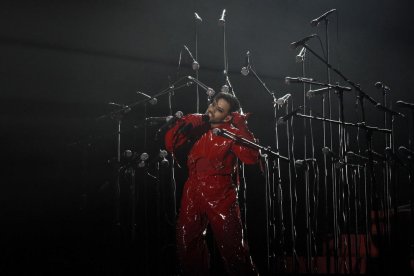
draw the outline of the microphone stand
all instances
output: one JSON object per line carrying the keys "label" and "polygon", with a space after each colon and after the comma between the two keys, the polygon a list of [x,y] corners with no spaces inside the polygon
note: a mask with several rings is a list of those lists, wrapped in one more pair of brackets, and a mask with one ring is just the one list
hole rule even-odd
{"label": "microphone stand", "polygon": [[[319,59],[321,61],[330,69],[340,76],[344,80],[352,86],[358,93],[358,100],[360,104],[361,110],[362,122],[366,123],[365,122],[365,118],[364,99],[366,99],[373,104],[376,105],[378,104],[373,98],[368,95],[361,89],[359,85],[356,84],[350,80],[341,72],[321,57],[316,53],[307,45],[303,43],[303,46]],[[373,163],[372,148],[372,134],[370,129],[366,129],[366,141],[368,152],[369,161],[370,183],[370,191],[373,191],[374,199],[371,205],[373,205],[371,208],[378,210],[379,205],[378,198],[378,187],[372,190],[372,186],[376,183]],[[378,231],[380,231],[379,227],[379,223],[378,216],[376,216],[376,223]],[[378,235],[379,239],[381,238],[381,235]],[[367,236],[367,240],[371,238]]]}
{"label": "microphone stand", "polygon": [[[156,94],[154,97],[159,97],[168,94],[169,113],[172,117],[173,112],[172,107],[172,98],[173,92],[186,86],[190,86],[194,83],[190,80],[190,81],[175,87],[175,85],[189,78],[188,76],[184,76],[172,84],[167,88]],[[173,194],[173,204],[172,202],[173,207],[174,217],[176,217],[177,213],[176,192],[175,168],[175,162],[174,153],[172,153],[171,156],[171,167],[170,165],[171,171],[171,175],[170,179],[171,187]]]}
{"label": "microphone stand", "polygon": [[[270,147],[265,147],[239,136],[235,135],[235,134],[223,129],[218,129],[218,135],[226,137],[233,140],[237,143],[240,143],[252,148],[257,149],[266,154],[266,162],[267,160],[267,156],[270,156],[272,160],[276,158],[289,162],[289,158],[283,156],[276,152],[272,151]],[[269,243],[269,226],[274,222],[268,220],[266,225],[267,241],[268,241],[267,246],[267,250],[268,256],[267,261],[268,271],[270,271],[270,259],[274,260],[273,256],[274,254],[270,252]],[[271,203],[268,198],[270,198],[267,192],[272,190],[266,186],[266,203],[267,207],[272,204]],[[266,168],[266,178],[269,179],[268,175],[268,171]],[[266,213],[268,219],[268,208],[266,208]],[[268,168],[268,165],[265,166]],[[271,212],[274,209],[272,208]]]}
{"label": "microphone stand", "polygon": [[[272,151],[270,147],[264,147],[258,144],[246,139],[242,137],[240,137],[226,130],[220,129],[218,134],[233,140],[237,143],[240,143],[245,145],[249,147],[257,149],[265,153],[266,160],[268,156],[279,159],[289,162],[289,158],[280,155],[279,153]],[[270,256],[269,244],[268,242],[267,245],[267,250],[268,256],[267,261],[268,269],[270,272],[269,254]],[[267,192],[270,190],[266,188],[266,205],[268,206],[269,202],[268,200],[268,196]],[[268,233],[268,224],[269,226],[268,222],[266,227],[267,233],[267,240],[269,243]],[[268,208],[267,207],[266,212],[266,214],[268,218]],[[266,175],[268,172],[268,170],[266,170]],[[269,179],[269,176],[265,178]],[[268,168],[268,166],[265,167]]]}
{"label": "microphone stand", "polygon": [[[313,175],[313,186],[312,188],[313,192],[311,196],[310,192],[311,190],[310,181],[309,166],[306,166],[304,172],[305,182],[306,206],[306,224],[308,225],[307,240],[307,254],[308,258],[307,265],[308,272],[312,273],[318,270],[313,266],[313,257],[317,255],[316,236],[318,225],[318,216],[314,215],[313,220],[310,219],[311,209],[311,199],[313,199],[313,211],[317,214],[319,199],[314,190],[319,191],[319,170],[316,163],[312,161]],[[297,62],[302,62],[302,79],[306,79],[306,69],[305,65],[306,55],[306,48],[302,48],[303,53],[299,59],[297,58]],[[308,159],[307,154],[308,149],[307,144],[307,119],[303,119],[304,129],[304,160]],[[311,159],[315,159],[314,152],[314,140],[312,122],[313,121],[309,120],[310,137],[311,145]],[[306,83],[303,83],[303,109],[305,114],[307,113],[306,102],[307,102],[306,91]],[[324,148],[325,146],[326,134],[324,121],[323,123]],[[325,199],[325,213],[328,209],[327,202]],[[311,116],[312,110],[309,105],[308,111]],[[323,114],[325,114],[324,101],[323,103]],[[328,221],[328,217],[326,213],[326,221]],[[324,186],[327,187],[326,181]],[[311,84],[310,82],[309,88],[311,88]],[[325,197],[327,199],[327,193]]]}
{"label": "microphone stand", "polygon": [[[412,238],[410,246],[410,254],[414,253],[414,191],[413,164],[412,159],[410,164],[409,183],[410,202],[411,214],[411,223],[412,229],[411,227]],[[409,140],[409,149],[412,150],[412,146],[414,139],[414,105],[410,105],[412,106],[408,106],[411,111],[412,134],[408,134]],[[397,105],[398,104],[402,101],[397,101]],[[411,256],[413,259],[412,254]]]}
{"label": "microphone stand", "polygon": [[[96,118],[96,121],[109,118],[117,121],[117,130],[116,134],[117,146],[117,152],[116,165],[115,172],[116,170],[115,190],[115,194],[114,198],[115,204],[115,215],[114,222],[117,227],[121,227],[120,222],[120,210],[121,206],[120,197],[120,173],[121,165],[120,167],[121,159],[121,137],[122,121],[125,115],[132,110],[132,108],[139,105],[144,104],[145,116],[146,118],[146,104],[155,98],[188,85],[188,83],[177,87],[173,86],[178,83],[187,78],[188,77],[183,77],[175,82],[167,89],[162,91],[151,98],[147,98],[142,100],[137,101],[127,105],[115,105],[121,106],[120,108],[111,112],[107,114],[102,115]],[[146,143],[146,138],[144,138],[144,142]],[[146,129],[144,132],[146,136]]]}
{"label": "microphone stand", "polygon": [[[296,182],[294,187],[293,182],[292,171],[294,171],[296,176],[297,176],[295,164],[294,155],[293,142],[291,142],[289,132],[287,133],[288,141],[288,157],[290,161],[289,164],[289,204],[290,226],[291,243],[292,257],[292,273],[298,273],[298,264],[296,248],[296,227],[295,223],[296,217],[296,201],[295,204],[295,213],[293,206],[293,196],[294,194],[296,199]],[[277,135],[277,122],[275,125],[276,133]],[[280,173],[280,166],[277,167]],[[276,117],[276,108],[275,110],[275,119]],[[289,128],[286,130],[289,131]],[[292,134],[293,136],[293,129]]]}
{"label": "microphone stand", "polygon": [[[393,245],[397,238],[395,232],[397,231],[392,231],[392,226],[397,227],[398,225],[398,218],[397,213],[398,209],[397,200],[397,179],[398,175],[396,172],[396,162],[387,163],[386,172],[387,178],[386,184],[386,188],[384,192],[386,205],[386,214],[388,241],[388,245]],[[384,124],[387,128],[387,116],[390,116],[390,126],[392,130],[394,130],[394,120],[396,115],[401,117],[405,116],[401,114],[392,110],[387,107],[387,93],[390,89],[384,85],[382,85],[383,99],[383,107],[377,106],[380,109],[384,111]],[[395,132],[393,131],[390,135],[385,135],[386,147],[391,148],[392,154],[395,155],[395,141],[394,136]],[[392,187],[393,191],[392,196],[389,195],[389,182]],[[391,208],[393,203],[394,214],[389,213]],[[390,218],[392,215],[392,225]]]}
{"label": "microphone stand", "polygon": [[[294,223],[293,202],[292,178],[291,171],[292,165],[292,161],[289,164],[290,169],[289,172],[289,202],[290,200],[289,209],[289,213],[291,218],[290,223],[292,251],[292,264],[294,271],[297,271],[296,252],[296,232]],[[253,67],[250,64],[248,70],[253,73],[254,78],[260,83],[267,93],[271,96],[273,100],[273,104],[275,124],[275,141],[276,149],[280,148],[279,147],[278,131],[277,118],[277,106],[276,100],[275,93],[270,90],[258,75]],[[272,176],[273,182],[270,184],[274,191],[277,184],[281,193],[282,195],[281,180],[280,162],[278,158],[273,167],[273,175],[277,177],[276,181]],[[291,156],[293,156],[293,151],[291,154],[291,149],[288,145],[288,157],[291,161]],[[270,255],[268,253],[268,270],[270,273],[270,268],[269,259]],[[272,198],[275,198],[274,194]],[[282,211],[282,206],[280,206],[280,207]],[[290,145],[290,142],[287,143]],[[289,136],[288,139],[289,142]]]}
{"label": "microphone stand", "polygon": [[[312,262],[313,257],[312,250],[312,233],[313,231],[310,216],[311,216],[310,205],[310,189],[309,168],[307,165],[304,170],[305,194],[305,223],[307,231],[306,236],[306,257],[307,255],[306,269],[308,273],[313,273]],[[307,158],[307,120],[303,118],[304,146],[304,160],[308,159]],[[306,115],[306,101],[307,103],[306,96],[306,84],[304,81],[303,86],[303,111]],[[303,56],[302,61],[302,77],[304,78],[306,77],[305,70],[305,56]]]}
{"label": "microphone stand", "polygon": [[[200,21],[199,22],[197,18],[195,20],[195,60],[198,61],[198,33]],[[200,103],[199,90],[199,86],[197,84],[196,88],[197,106],[196,110],[198,114],[199,112]],[[196,79],[199,80],[199,71],[197,68],[196,73]],[[196,16],[196,13],[195,14]]]}
{"label": "microphone stand", "polygon": [[[237,168],[240,168],[239,176],[242,176],[238,179],[239,181],[238,186],[240,190],[241,197],[239,199],[241,209],[243,230],[247,237],[247,185],[245,177],[245,165],[237,160]],[[223,28],[223,53],[224,71],[223,71],[225,79],[225,85],[228,85],[230,93],[236,98],[236,95],[230,81],[228,74],[228,56],[227,52],[226,29],[226,21],[223,15],[220,21],[219,19],[219,23]],[[240,104],[240,113],[244,115],[243,110]]]}
{"label": "microphone stand", "polygon": [[[389,185],[391,184],[393,186],[394,192],[396,187],[395,178],[396,167],[395,162],[391,162],[391,165],[387,160],[385,169],[385,173],[386,179],[384,187],[384,194],[385,206],[386,210],[384,210],[384,215],[387,223],[385,229],[387,233],[388,237],[388,243],[391,244],[391,237],[390,233],[391,229],[390,218],[390,201],[391,199],[389,193]],[[393,132],[390,136],[385,133],[385,143],[386,147],[391,147],[393,155],[395,153]],[[387,128],[387,119],[389,113],[390,115],[391,129],[393,130],[394,117],[392,113],[384,112],[384,128]],[[386,108],[388,108],[387,103],[387,91],[384,86],[382,89],[382,105]],[[394,218],[397,219],[397,214],[398,213],[394,212]],[[395,210],[397,210],[397,206],[395,205]],[[396,197],[393,198],[396,200]],[[396,203],[393,201],[394,204]]]}
{"label": "microphone stand", "polygon": [[[134,241],[136,237],[135,233],[136,229],[135,224],[136,204],[135,169],[128,167],[125,171],[125,168],[121,167],[121,137],[122,121],[125,115],[132,110],[132,107],[142,104],[146,105],[153,98],[147,98],[128,105],[124,105],[120,108],[107,114],[98,117],[96,120],[100,120],[108,118],[116,120],[117,124],[116,140],[117,142],[117,155],[115,169],[115,184],[114,207],[114,222],[116,234],[118,238],[118,245],[121,250],[126,246],[128,241]],[[126,188],[126,192],[130,190],[132,194],[130,198],[131,200],[130,227],[128,227],[128,221],[124,220],[127,218],[121,212],[123,208],[122,199],[124,196],[123,188]],[[128,185],[123,185],[121,190],[121,173],[124,173],[125,176],[129,176],[130,185],[128,190]],[[147,257],[147,252],[144,253],[145,257]],[[146,106],[145,108],[145,114],[146,112]]]}
{"label": "microphone stand", "polygon": [[277,151],[273,151],[269,146],[267,147],[261,145],[245,138],[237,135],[227,130],[223,129],[216,128],[218,133],[216,134],[230,139],[236,142],[237,143],[242,144],[248,147],[259,150],[260,151],[265,153],[274,158],[277,158],[284,161],[289,162],[289,158],[281,155]]}
{"label": "microphone stand", "polygon": [[[333,217],[334,221],[333,225],[334,237],[334,249],[335,271],[336,273],[339,266],[338,251],[338,243],[340,235],[340,228],[337,219],[338,217],[343,218],[343,224],[348,230],[348,243],[344,243],[347,247],[351,239],[349,225],[347,218],[350,218],[350,190],[348,178],[348,169],[345,152],[347,151],[346,146],[346,137],[345,126],[342,124],[338,124],[340,148],[339,158],[345,160],[345,166],[339,168],[340,178],[340,182],[337,183],[334,179],[336,179],[336,172],[333,161],[332,164],[332,174],[333,182],[332,189]],[[336,89],[338,95],[339,113],[339,122],[344,122],[343,94],[343,91],[351,89],[350,88],[337,85],[323,84],[323,86]],[[308,227],[308,257],[312,258],[310,250],[312,244],[309,236],[313,233]],[[343,198],[342,205],[340,198],[336,198],[338,189]],[[308,174],[306,174],[307,170],[305,170],[305,183],[308,184]],[[311,263],[308,258],[308,269],[311,270]],[[320,85],[322,84],[312,81],[305,81],[308,83],[315,83]],[[326,155],[324,155],[324,162],[326,165]],[[343,210],[337,209],[343,205]],[[352,268],[352,258],[349,256],[351,264]],[[311,223],[307,219],[307,225]],[[309,195],[309,191],[307,189],[307,195]],[[309,214],[309,209],[307,209],[307,214]],[[335,186],[339,183],[339,187]],[[306,208],[310,208],[307,204]],[[325,175],[326,173],[326,166],[325,168]],[[351,254],[350,250],[347,251]],[[342,211],[342,217],[340,214]],[[327,185],[325,185],[326,189]]]}
{"label": "microphone stand", "polygon": [[[324,155],[324,178],[325,200],[325,216],[328,222],[328,185],[328,175],[327,162],[326,155]],[[330,51],[329,26],[329,21],[327,16],[324,20],[325,24],[325,46],[327,54],[326,57],[328,63],[330,63]],[[329,274],[330,268],[330,260],[329,243],[329,239],[327,239],[326,244],[326,250],[327,254],[326,261],[326,270]],[[328,87],[328,104],[329,114],[328,118],[332,120],[332,114],[331,91]],[[332,124],[329,124],[329,148],[333,151],[333,141]],[[326,118],[326,97],[324,93],[322,100],[322,109],[323,117]],[[327,66],[326,68],[327,82],[331,84],[331,69]],[[333,173],[334,169],[334,165],[331,161],[331,170],[332,184],[336,186],[336,182],[333,178],[337,175]],[[326,146],[326,125],[324,121],[322,124],[323,129],[324,143],[324,149]],[[334,234],[334,245],[338,246],[338,237]],[[334,272],[337,273],[338,271],[338,263],[339,262],[335,261],[335,268]],[[329,234],[329,229],[326,224],[326,238]],[[331,195],[335,198],[335,193]],[[335,228],[332,233],[336,233]],[[333,223],[334,227],[337,224]]]}
{"label": "microphone stand", "polygon": [[[345,244],[345,252],[348,252],[349,266],[351,273],[352,271],[352,263],[351,240],[351,232],[350,217],[351,213],[350,206],[350,186],[348,178],[348,164],[346,152],[347,152],[346,135],[346,129],[344,125],[340,124],[339,127],[339,137],[340,145],[339,158],[345,161],[345,165],[339,169],[340,173],[340,183],[341,187],[340,193],[343,199],[343,208],[341,215],[343,225],[346,230],[346,237],[347,241]],[[343,90],[337,90],[338,94],[339,113],[339,121],[341,122],[345,121],[344,116]],[[345,266],[347,266],[346,261],[346,256],[344,256],[345,262]],[[340,203],[339,207],[342,205]]]}
{"label": "microphone stand", "polygon": [[[293,198],[297,199],[296,198],[296,182],[293,186],[293,180],[292,173],[294,170],[295,176],[295,180],[297,179],[297,175],[294,157],[294,147],[293,143],[294,139],[293,125],[293,121],[292,116],[287,124],[286,131],[288,150],[288,157],[290,161],[289,164],[289,208],[291,237],[292,263],[292,273],[298,273],[298,265],[299,261],[297,256],[296,247],[296,226],[294,223],[296,220],[296,200],[295,203],[295,208],[293,208]],[[286,113],[288,113],[288,109],[286,105]],[[295,114],[294,110],[289,114]],[[280,173],[280,166],[278,166],[279,171]],[[293,100],[292,102],[292,110],[293,108]],[[277,122],[276,124],[276,131],[277,129]],[[275,117],[276,115],[276,109],[275,111]]]}
{"label": "microphone stand", "polygon": [[[386,159],[385,164],[383,171],[384,175],[384,179],[383,194],[382,201],[386,203],[384,207],[382,203],[380,206],[385,208],[382,210],[384,217],[386,223],[384,227],[384,231],[387,236],[387,241],[389,246],[391,244],[390,225],[390,201],[391,199],[389,193],[389,189],[391,184],[396,180],[394,175],[395,171],[395,162],[389,162],[392,160]],[[387,119],[388,115],[387,108],[388,110],[387,103],[387,90],[382,84],[382,105],[384,108],[384,127],[387,128]],[[385,134],[385,146],[386,148],[390,147],[392,149],[392,153],[395,154],[394,148],[390,143],[394,140],[388,134]],[[391,114],[391,127],[393,122],[393,118]]]}
{"label": "microphone stand", "polygon": [[[123,231],[121,223],[121,216],[120,212],[121,206],[121,192],[120,183],[121,161],[121,130],[122,120],[125,114],[131,111],[131,106],[127,105],[123,105],[121,108],[99,117],[95,119],[98,120],[109,118],[113,120],[116,120],[117,124],[116,138],[117,144],[117,155],[115,169],[116,177],[115,181],[114,210],[115,214],[114,223],[117,228],[119,228],[119,234],[122,234]],[[135,105],[145,103],[150,101],[152,99],[145,99],[136,103]]]}
{"label": "microphone stand", "polygon": [[[394,226],[397,230],[398,222],[398,216],[397,193],[397,179],[396,167],[397,163],[394,159],[391,163],[387,162],[388,167],[387,174],[387,180],[385,189],[384,193],[385,199],[386,204],[385,205],[386,209],[384,213],[386,221],[386,225],[385,229],[387,233],[388,237],[388,246],[393,245],[397,240],[396,231],[392,231],[391,227]],[[385,109],[381,108],[385,112],[385,117],[388,115],[390,118],[390,124],[391,132],[389,135],[389,146],[391,150],[392,156],[396,156],[395,147],[395,139],[394,124],[395,116],[401,115],[400,114],[390,109],[389,110],[385,105]],[[390,182],[393,192],[390,196],[390,189],[387,182]],[[390,209],[393,209],[393,214],[390,213]],[[390,218],[392,214],[392,225]]]}
{"label": "microphone stand", "polygon": [[[369,195],[372,188],[372,184],[374,184],[375,178],[373,167],[373,163],[372,140],[372,132],[377,131],[387,133],[392,133],[392,130],[388,129],[383,129],[376,127],[366,126],[365,122],[356,124],[344,122],[337,121],[324,118],[321,118],[313,116],[309,116],[301,114],[295,114],[295,116],[303,117],[307,117],[318,120],[325,121],[337,124],[340,124],[344,126],[352,126],[364,129],[367,135],[367,147],[368,157],[369,161],[368,162],[370,174],[370,189],[365,193]],[[366,229],[367,233],[367,240],[366,244],[367,248],[367,254],[370,250],[370,244],[367,244],[371,238],[369,232],[368,234],[369,229]],[[376,222],[377,230],[380,231],[380,224],[377,215],[376,217]],[[366,209],[366,221],[369,218],[367,212],[371,209],[366,206],[365,211]],[[374,204],[377,204],[377,198],[375,198]],[[382,237],[379,234],[378,238]],[[377,197],[377,194],[373,195]],[[368,205],[368,202],[365,203]],[[365,225],[368,226],[368,223]]]}
{"label": "microphone stand", "polygon": [[[282,187],[280,163],[279,158],[276,164],[274,163],[275,168],[273,168],[273,180],[272,184],[273,192],[273,201],[275,201],[273,209],[275,210],[273,214],[273,222],[275,229],[273,238],[276,243],[277,236],[279,236],[278,247],[275,246],[274,253],[275,262],[277,265],[277,257],[281,258],[280,264],[277,268],[281,270],[282,273],[287,271],[286,251],[285,246],[285,227],[284,223],[283,200],[283,191]],[[286,130],[288,149],[288,158],[290,161],[290,153],[289,149],[291,144],[290,141],[290,128],[291,126],[288,122],[286,125]],[[286,105],[286,109],[285,113],[288,114],[289,103],[287,100]],[[293,162],[289,161],[289,166]]]}
{"label": "microphone stand", "polygon": [[271,194],[271,184],[270,175],[271,173],[269,167],[270,169],[269,162],[270,162],[267,154],[261,154],[262,159],[263,157],[264,162],[264,166],[265,186],[265,196],[266,228],[266,257],[267,271],[270,272],[270,259],[271,257],[273,262],[273,253],[272,256],[270,252],[271,250],[271,243],[273,244],[273,239],[271,242],[270,236],[270,229],[268,229],[272,227],[271,221],[269,218],[271,199],[269,195]]}

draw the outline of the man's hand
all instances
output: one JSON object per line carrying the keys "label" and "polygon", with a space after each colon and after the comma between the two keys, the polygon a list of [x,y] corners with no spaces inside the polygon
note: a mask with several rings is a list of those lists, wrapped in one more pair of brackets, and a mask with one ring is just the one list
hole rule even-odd
{"label": "man's hand", "polygon": [[184,117],[186,123],[188,124],[192,124],[194,128],[200,126],[208,121],[208,117],[207,115],[195,114],[189,114]]}
{"label": "man's hand", "polygon": [[250,117],[251,113],[241,114],[237,112],[233,112],[232,114],[233,120],[232,118],[232,123],[235,127],[240,129],[241,128],[247,128],[246,120]]}

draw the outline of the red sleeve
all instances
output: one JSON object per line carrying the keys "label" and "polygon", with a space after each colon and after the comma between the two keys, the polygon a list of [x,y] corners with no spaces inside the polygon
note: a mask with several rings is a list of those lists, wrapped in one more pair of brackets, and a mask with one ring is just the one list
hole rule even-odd
{"label": "red sleeve", "polygon": [[[243,163],[250,164],[255,164],[258,160],[259,155],[259,151],[250,147],[245,146],[238,143],[233,143],[232,148],[232,150],[235,154]],[[246,139],[250,141],[255,142],[256,141],[253,134],[246,128],[237,129],[237,130],[233,132],[238,136]]]}
{"label": "red sleeve", "polygon": [[176,122],[174,126],[167,131],[164,138],[165,142],[165,146],[167,151],[172,152],[178,147],[184,143],[185,142],[185,138],[186,137],[181,134],[179,135],[175,135],[180,127],[183,125],[184,121],[181,119]]}
{"label": "red sleeve", "polygon": [[192,124],[193,128],[201,125],[204,123],[202,114],[189,114],[184,116],[176,122],[174,126],[167,131],[165,135],[165,145],[168,152],[173,152],[180,147],[186,143],[188,139],[188,133],[177,133],[183,127],[188,124]]}

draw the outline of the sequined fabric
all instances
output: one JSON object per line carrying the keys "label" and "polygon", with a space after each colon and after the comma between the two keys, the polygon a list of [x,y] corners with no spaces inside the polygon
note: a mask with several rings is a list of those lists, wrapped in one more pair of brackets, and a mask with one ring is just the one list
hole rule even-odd
{"label": "sequined fabric", "polygon": [[[187,163],[189,171],[189,178],[185,183],[177,225],[177,243],[178,255],[185,275],[209,275],[209,254],[204,237],[209,223],[216,243],[222,257],[225,268],[230,275],[258,275],[250,256],[247,244],[244,240],[237,197],[236,186],[232,181],[232,175],[234,174],[236,157],[248,164],[252,164],[258,161],[258,151],[242,146],[227,138],[214,135],[202,120],[200,114],[189,114],[166,133],[165,141],[167,150],[173,152],[186,143],[193,133],[178,133],[180,128],[191,122],[194,127],[192,131],[196,133],[198,129],[205,129],[200,138],[196,136],[196,141],[189,152]],[[253,136],[249,131],[236,129],[227,123],[219,126],[249,140],[254,140]]]}

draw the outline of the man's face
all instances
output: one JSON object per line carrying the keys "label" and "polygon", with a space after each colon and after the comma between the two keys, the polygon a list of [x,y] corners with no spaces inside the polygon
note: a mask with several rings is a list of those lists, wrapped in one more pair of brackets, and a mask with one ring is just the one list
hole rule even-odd
{"label": "man's face", "polygon": [[226,100],[222,99],[217,99],[219,100],[213,100],[209,106],[208,107],[206,113],[209,117],[209,121],[210,123],[213,127],[219,124],[230,121],[232,117],[230,113],[230,105]]}

